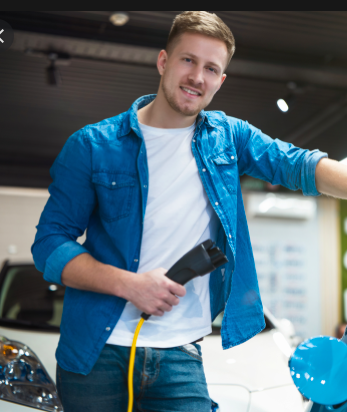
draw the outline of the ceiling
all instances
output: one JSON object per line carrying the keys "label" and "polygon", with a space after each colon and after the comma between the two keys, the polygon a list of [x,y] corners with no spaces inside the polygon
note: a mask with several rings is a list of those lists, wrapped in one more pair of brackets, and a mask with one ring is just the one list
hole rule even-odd
{"label": "ceiling", "polygon": [[[157,92],[159,78],[155,65],[158,50],[164,48],[173,17],[180,11],[158,12],[130,11],[130,21],[123,27],[115,27],[108,21],[111,11],[98,12],[0,12],[0,19],[9,22],[15,31],[15,39],[11,48],[0,53],[0,185],[32,187],[48,187],[50,181],[49,168],[69,136],[84,125],[93,123],[127,110],[138,96]],[[347,156],[347,140],[344,136],[347,124],[347,12],[243,12],[217,11],[218,15],[229,25],[236,39],[236,52],[227,70],[227,80],[207,109],[222,110],[228,114],[248,121],[274,138],[279,138],[309,149],[318,148],[329,153],[330,157],[339,160]],[[71,60],[62,59],[59,67],[62,83],[58,87],[47,85],[44,73],[48,63],[45,53],[51,51],[70,54]],[[296,82],[301,92],[295,95],[295,105],[286,113],[280,112],[276,105],[277,99],[288,94],[287,82]]]}

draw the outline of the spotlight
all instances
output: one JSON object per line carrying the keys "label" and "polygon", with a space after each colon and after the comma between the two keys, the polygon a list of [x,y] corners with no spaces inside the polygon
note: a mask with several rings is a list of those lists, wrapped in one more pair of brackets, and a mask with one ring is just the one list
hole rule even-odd
{"label": "spotlight", "polygon": [[277,101],[277,105],[279,109],[283,112],[287,112],[289,110],[289,106],[288,105],[284,99],[278,99]]}
{"label": "spotlight", "polygon": [[128,13],[124,12],[114,12],[109,18],[109,19],[111,22],[113,24],[117,26],[122,26],[126,24],[129,20],[129,16]]}
{"label": "spotlight", "polygon": [[278,99],[277,101],[277,105],[280,110],[285,113],[288,112],[289,109],[291,109],[295,100],[295,96],[291,93],[284,98]]}

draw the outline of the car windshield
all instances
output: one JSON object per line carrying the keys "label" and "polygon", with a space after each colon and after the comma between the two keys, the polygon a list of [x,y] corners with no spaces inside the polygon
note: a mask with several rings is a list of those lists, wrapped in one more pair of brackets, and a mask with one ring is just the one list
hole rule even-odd
{"label": "car windshield", "polygon": [[4,326],[21,326],[24,328],[34,329],[59,330],[62,315],[65,287],[55,284],[51,284],[45,281],[41,272],[36,269],[34,265],[18,265],[14,266],[5,264],[1,272],[0,285],[0,323]]}

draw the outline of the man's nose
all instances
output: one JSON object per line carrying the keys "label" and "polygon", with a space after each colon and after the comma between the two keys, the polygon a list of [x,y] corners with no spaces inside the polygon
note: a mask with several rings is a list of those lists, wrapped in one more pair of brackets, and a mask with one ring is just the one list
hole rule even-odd
{"label": "man's nose", "polygon": [[192,85],[198,86],[204,83],[203,70],[203,68],[196,66],[195,68],[191,70],[188,77]]}

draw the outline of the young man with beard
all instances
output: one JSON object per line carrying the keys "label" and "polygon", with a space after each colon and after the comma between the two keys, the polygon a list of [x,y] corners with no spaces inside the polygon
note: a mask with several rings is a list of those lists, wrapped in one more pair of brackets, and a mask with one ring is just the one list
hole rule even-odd
{"label": "young man with beard", "polygon": [[[159,411],[210,411],[211,405],[202,364],[200,347],[196,342],[211,332],[211,322],[223,309],[222,342],[224,350],[248,340],[264,328],[264,319],[240,188],[239,175],[246,174],[314,196],[323,193],[345,198],[347,193],[347,169],[317,150],[311,152],[271,138],[246,122],[221,113],[203,111],[226,79],[224,72],[234,52],[234,38],[228,27],[214,14],[194,10],[175,17],[166,48],[159,53],[157,65],[161,78],[157,95],[139,97],[127,112],[82,129],[70,137],[52,167],[53,182],[50,188],[50,197],[41,217],[32,251],[37,268],[43,272],[46,280],[66,285],[60,340],[57,351],[57,386],[65,411],[125,411],[127,406],[127,378],[130,346],[141,312],[153,315],[143,326],[137,344],[134,377],[134,410]],[[229,262],[209,275],[192,280],[184,287],[165,277],[166,271],[190,249],[210,237],[228,257]],[[87,237],[83,246],[75,241],[87,228]]]}

